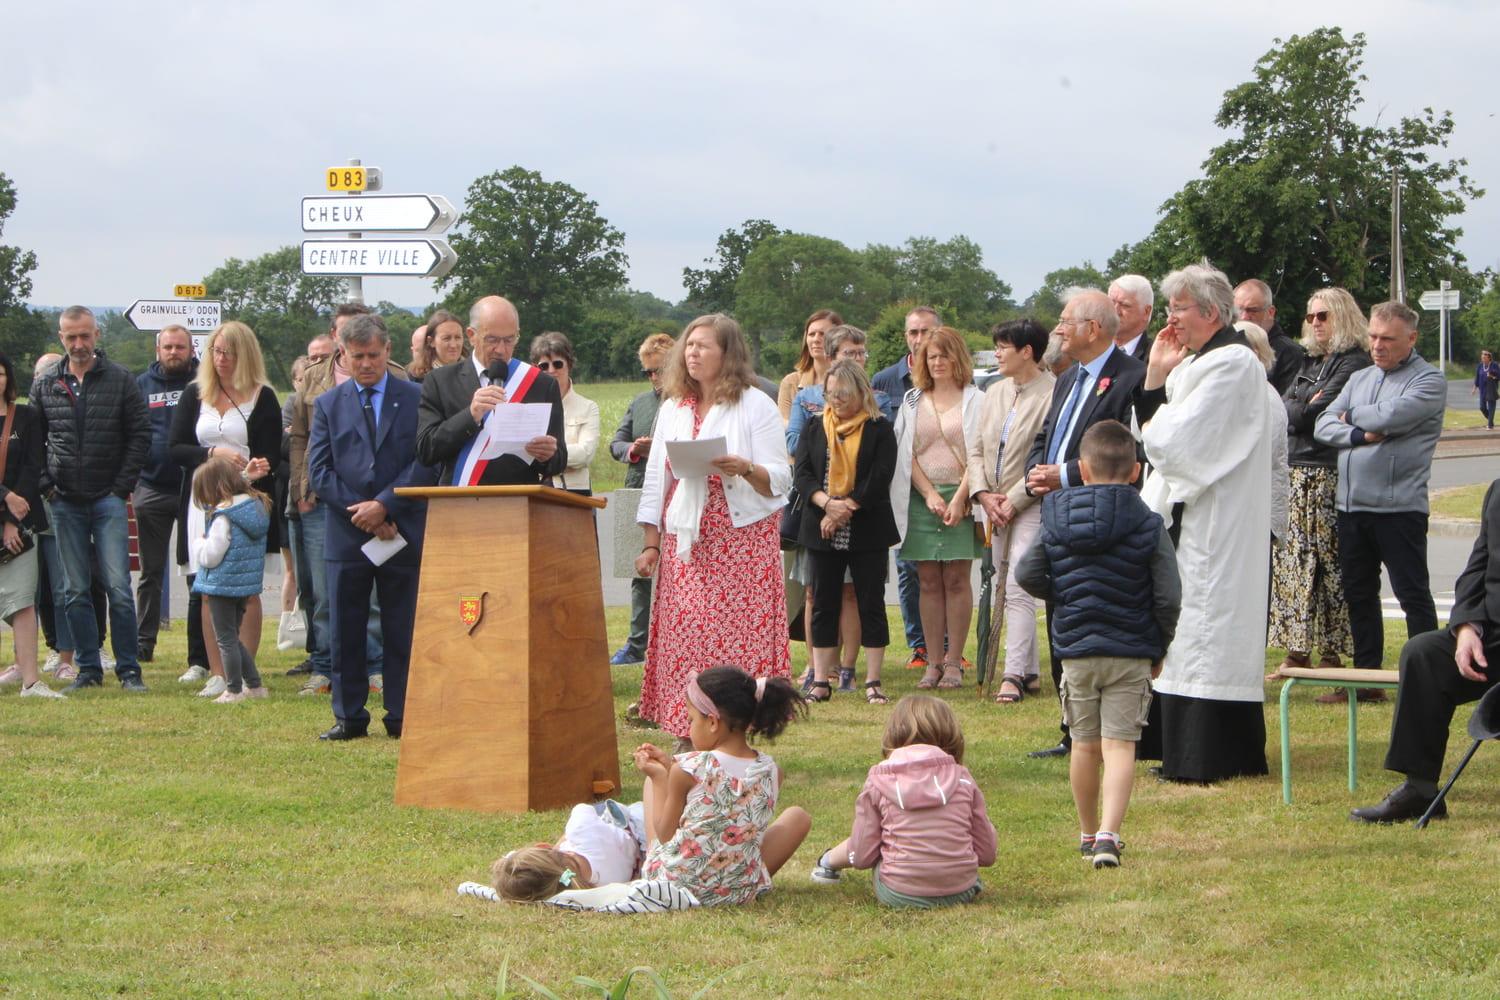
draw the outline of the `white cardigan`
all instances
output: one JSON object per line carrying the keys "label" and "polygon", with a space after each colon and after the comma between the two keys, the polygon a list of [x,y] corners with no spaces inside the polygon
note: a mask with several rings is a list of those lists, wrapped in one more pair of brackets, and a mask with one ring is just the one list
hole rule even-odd
{"label": "white cardigan", "polygon": [[561,488],[571,490],[586,490],[590,488],[590,467],[596,453],[600,435],[600,412],[597,403],[579,395],[571,386],[570,391],[562,400],[568,465],[557,479]]}
{"label": "white cardigan", "polygon": [[[740,476],[720,477],[734,527],[745,527],[774,513],[784,507],[793,477],[785,442],[785,430],[776,403],[759,389],[746,389],[737,403],[717,403],[705,416],[698,436],[702,438],[725,436],[728,454],[741,456],[768,470],[772,496],[763,496]],[[638,524],[662,526],[669,473],[666,466],[666,442],[693,439],[693,407],[683,407],[678,400],[663,400],[656,419],[637,516]]]}
{"label": "white cardigan", "polygon": [[[890,490],[891,504],[897,527],[903,542],[908,528],[916,414],[916,407],[923,394],[920,389],[912,389],[906,393],[896,415],[895,426],[898,448],[896,467]],[[967,443],[979,439],[984,396],[973,384],[965,386],[962,401],[962,421],[966,453]]]}

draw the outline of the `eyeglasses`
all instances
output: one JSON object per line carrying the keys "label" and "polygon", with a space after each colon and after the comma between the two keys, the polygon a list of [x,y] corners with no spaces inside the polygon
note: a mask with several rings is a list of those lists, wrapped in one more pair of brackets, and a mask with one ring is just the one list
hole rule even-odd
{"label": "eyeglasses", "polygon": [[1316,322],[1326,322],[1331,314],[1328,310],[1318,310],[1320,311],[1307,313],[1305,317],[1305,321],[1310,324]]}
{"label": "eyeglasses", "polygon": [[862,362],[868,360],[868,351],[862,348],[858,349],[845,348],[841,348],[838,353],[838,360],[856,360]]}
{"label": "eyeglasses", "polygon": [[499,346],[506,346],[513,347],[518,341],[519,335],[507,336],[509,337],[493,336],[486,336],[482,338],[481,342],[483,346],[487,348]]}
{"label": "eyeglasses", "polygon": [[1058,326],[1072,326],[1074,327],[1085,324],[1095,322],[1093,319],[1074,319],[1060,318],[1058,322]]}
{"label": "eyeglasses", "polygon": [[1168,316],[1177,316],[1184,315],[1198,308],[1193,304],[1187,304],[1183,305],[1169,305],[1167,309]]}
{"label": "eyeglasses", "polygon": [[232,359],[235,357],[234,353],[230,350],[216,346],[210,350],[212,354],[216,358]]}
{"label": "eyeglasses", "polygon": [[640,371],[642,376],[647,378],[656,377],[661,374],[661,369],[650,369],[644,368]]}
{"label": "eyeglasses", "polygon": [[551,361],[544,360],[538,363],[537,367],[543,371],[554,370],[560,371],[566,367],[566,361],[562,359],[555,359]]}

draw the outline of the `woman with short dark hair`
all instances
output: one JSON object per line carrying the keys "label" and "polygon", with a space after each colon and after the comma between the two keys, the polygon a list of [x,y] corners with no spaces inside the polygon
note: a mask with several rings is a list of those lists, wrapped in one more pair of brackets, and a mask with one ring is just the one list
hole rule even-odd
{"label": "woman with short dark hair", "polygon": [[560,332],[544,332],[535,338],[531,345],[531,362],[558,381],[564,415],[564,433],[568,463],[558,480],[559,487],[584,496],[591,496],[590,467],[598,448],[600,433],[600,413],[597,403],[578,394],[573,380],[576,358],[569,339]]}

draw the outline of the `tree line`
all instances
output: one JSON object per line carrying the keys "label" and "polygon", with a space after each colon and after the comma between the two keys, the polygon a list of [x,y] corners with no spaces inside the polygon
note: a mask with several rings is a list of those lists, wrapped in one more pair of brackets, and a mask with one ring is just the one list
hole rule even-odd
{"label": "tree line", "polygon": [[[1047,273],[1042,286],[1018,303],[1010,285],[985,266],[982,247],[969,237],[912,236],[899,245],[852,247],[829,236],[791,231],[760,218],[723,231],[701,265],[683,267],[684,297],[676,304],[628,286],[625,236],[583,191],[519,166],[487,173],[471,184],[451,240],[459,263],[434,285],[434,299],[420,316],[386,301],[374,305],[391,327],[402,359],[409,334],[433,308],[444,307],[462,316],[475,298],[499,291],[517,304],[526,338],[546,330],[562,330],[574,341],[583,380],[636,375],[636,347],[650,332],[676,332],[695,314],[724,310],[741,320],[765,373],[789,370],[800,349],[801,323],[816,308],[833,308],[871,334],[872,364],[889,364],[905,350],[901,334],[905,312],[917,302],[932,304],[977,347],[988,346],[987,331],[996,323],[1025,315],[1051,326],[1061,309],[1060,295],[1070,285],[1106,286],[1110,277],[1133,271],[1154,279],[1205,256],[1236,280],[1258,276],[1270,284],[1289,333],[1313,290],[1342,285],[1366,308],[1389,297],[1392,271],[1390,194],[1393,178],[1401,185],[1407,300],[1449,279],[1469,306],[1455,316],[1455,357],[1469,362],[1483,346],[1500,352],[1500,274],[1470,268],[1456,245],[1463,232],[1454,222],[1483,194],[1462,171],[1467,161],[1445,154],[1454,129],[1452,114],[1431,109],[1386,125],[1368,123],[1361,88],[1365,37],[1333,27],[1277,40],[1254,66],[1251,79],[1225,92],[1214,123],[1228,135],[1202,162],[1201,171],[1160,207],[1155,225],[1137,242],[1120,247],[1100,267],[1088,260]],[[248,322],[261,338],[272,377],[286,385],[291,364],[343,296],[342,279],[301,275],[298,247],[286,246],[248,260],[230,258],[206,276],[209,295],[224,300],[225,316]],[[0,348],[20,364],[52,346],[56,322],[25,305],[36,255],[0,244]],[[102,320],[106,350],[134,368],[151,358],[151,340],[115,315]],[[0,172],[0,233],[17,200],[13,185]],[[1420,350],[1436,357],[1436,316],[1423,316]]]}

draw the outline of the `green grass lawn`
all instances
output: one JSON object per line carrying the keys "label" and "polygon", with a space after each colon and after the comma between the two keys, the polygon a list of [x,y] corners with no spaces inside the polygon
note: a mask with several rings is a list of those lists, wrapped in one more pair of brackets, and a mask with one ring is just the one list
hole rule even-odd
{"label": "green grass lawn", "polygon": [[1484,496],[1489,483],[1470,485],[1442,490],[1432,495],[1430,502],[1432,515],[1438,517],[1479,521]]}
{"label": "green grass lawn", "polygon": [[600,444],[590,468],[591,488],[595,494],[613,491],[623,486],[626,465],[615,460],[609,452],[609,443],[621,422],[631,400],[640,393],[649,389],[649,383],[643,379],[629,381],[609,381],[576,385],[575,391],[596,403],[600,409]]}
{"label": "green grass lawn", "polygon": [[1486,423],[1476,404],[1460,408],[1450,407],[1445,410],[1443,426],[1445,430],[1472,429],[1484,427]]}
{"label": "green grass lawn", "polygon": [[[1393,782],[1381,769],[1391,706],[1360,707],[1359,793],[1344,789],[1344,709],[1313,705],[1311,690],[1294,698],[1295,806],[1281,805],[1273,688],[1268,688],[1267,726],[1273,776],[1204,788],[1161,785],[1139,770],[1121,870],[1096,873],[1076,856],[1076,828],[1063,763],[1025,760],[1025,752],[1055,740],[1056,704],[1050,693],[1007,708],[977,701],[972,687],[947,695],[965,723],[969,760],[1000,836],[1000,854],[975,905],[936,913],[886,912],[873,903],[868,873],[851,873],[839,887],[816,887],[807,876],[819,852],[845,835],[866,768],[877,760],[885,709],[840,695],[768,748],[786,770],[782,804],[809,808],[815,829],[765,900],[739,909],[611,919],[456,897],[458,881],[486,878],[489,862],[506,849],[559,834],[562,812],[498,817],[393,806],[397,744],[382,735],[343,745],[314,739],[330,722],[328,698],[298,698],[268,624],[265,663],[274,698],[236,706],[209,705],[175,682],[184,650],[181,628],[163,635],[147,696],[125,697],[115,685],[53,704],[0,695],[0,982],[0,996],[304,997],[311,996],[492,997],[501,961],[572,997],[577,973],[611,981],[638,963],[656,967],[681,997],[727,969],[747,965],[710,992],[713,997],[1224,996],[1494,996],[1500,926],[1486,917],[1500,822],[1500,753],[1484,747],[1455,792],[1452,820],[1424,830],[1359,827],[1346,819],[1348,808],[1378,800]],[[636,697],[640,667],[615,671],[617,709]],[[918,675],[896,666],[886,671],[892,696],[910,692]],[[639,741],[661,737],[621,726],[621,761]],[[624,634],[626,609],[609,610],[610,649]],[[627,765],[625,799],[639,797],[639,782]],[[1465,743],[1459,711],[1450,762]],[[1388,632],[1388,663],[1400,647],[1396,630]]]}

